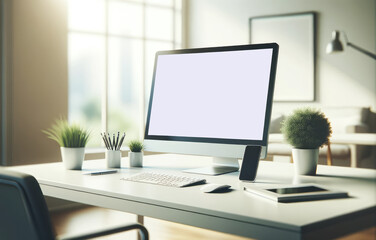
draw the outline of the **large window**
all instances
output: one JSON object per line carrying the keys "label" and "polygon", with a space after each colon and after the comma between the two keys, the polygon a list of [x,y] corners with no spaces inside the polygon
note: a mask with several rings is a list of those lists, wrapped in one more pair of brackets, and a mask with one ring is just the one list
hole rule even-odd
{"label": "large window", "polygon": [[69,93],[68,115],[69,121],[80,122],[90,129],[94,136],[89,144],[91,146],[97,146],[101,145],[99,132],[104,131],[126,131],[128,138],[141,137],[143,131],[145,114],[151,83],[155,51],[181,48],[182,25],[181,0],[70,0],[68,6],[68,24],[69,28],[68,41]]}

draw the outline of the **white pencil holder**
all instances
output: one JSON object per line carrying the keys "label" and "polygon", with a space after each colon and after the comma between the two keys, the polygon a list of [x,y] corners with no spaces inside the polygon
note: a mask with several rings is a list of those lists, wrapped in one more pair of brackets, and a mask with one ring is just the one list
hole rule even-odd
{"label": "white pencil holder", "polygon": [[121,152],[120,150],[114,151],[116,150],[106,150],[106,156],[107,168],[120,168],[121,164]]}

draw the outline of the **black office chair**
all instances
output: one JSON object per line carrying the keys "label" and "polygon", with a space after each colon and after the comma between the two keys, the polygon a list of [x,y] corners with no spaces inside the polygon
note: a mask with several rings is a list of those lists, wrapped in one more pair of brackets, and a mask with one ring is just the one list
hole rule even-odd
{"label": "black office chair", "polygon": [[[57,239],[55,235],[43,194],[37,181],[33,176],[21,173],[10,171],[0,167],[0,239],[9,240],[21,240],[25,239],[32,240],[46,240]],[[99,230],[86,234],[71,236],[66,236],[58,239],[86,239],[132,230],[138,230],[142,239],[149,240],[147,229],[142,225],[136,223],[132,224],[103,230]]]}

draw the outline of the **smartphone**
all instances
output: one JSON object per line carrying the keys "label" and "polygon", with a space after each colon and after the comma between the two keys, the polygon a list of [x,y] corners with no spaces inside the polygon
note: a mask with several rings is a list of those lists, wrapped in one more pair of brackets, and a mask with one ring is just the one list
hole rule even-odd
{"label": "smartphone", "polygon": [[259,162],[261,151],[261,146],[246,146],[243,159],[241,168],[239,176],[239,180],[246,181],[254,181],[256,177]]}

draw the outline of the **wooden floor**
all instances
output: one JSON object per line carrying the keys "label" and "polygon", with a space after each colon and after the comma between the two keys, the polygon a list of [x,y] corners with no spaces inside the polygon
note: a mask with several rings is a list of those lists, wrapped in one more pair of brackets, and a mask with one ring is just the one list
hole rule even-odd
{"label": "wooden floor", "polygon": [[[83,208],[79,208],[61,211],[56,211],[51,213],[51,217],[56,229],[58,235],[69,233],[80,233],[103,227],[123,224],[127,222],[136,222],[136,217],[135,215],[112,210],[94,207],[85,207]],[[145,217],[145,225],[149,232],[151,240],[205,240],[209,239],[224,240],[247,240],[250,238],[245,238],[194,227]],[[376,227],[375,227],[350,235],[340,238],[342,240],[376,240]],[[119,239],[137,239],[135,231],[132,232],[116,234],[96,239],[114,240]]]}

